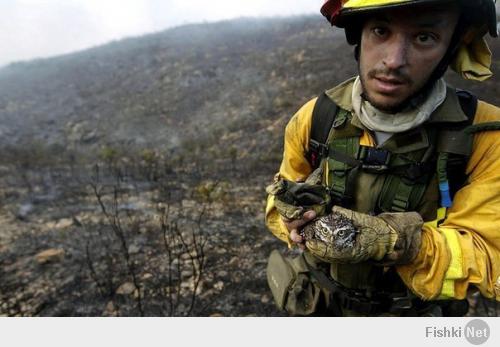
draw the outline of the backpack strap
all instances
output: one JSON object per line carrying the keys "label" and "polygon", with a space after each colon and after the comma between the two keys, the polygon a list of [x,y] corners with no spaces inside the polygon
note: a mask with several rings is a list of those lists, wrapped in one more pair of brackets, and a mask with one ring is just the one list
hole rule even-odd
{"label": "backpack strap", "polygon": [[[327,156],[328,152],[328,137],[333,124],[336,118],[339,108],[324,92],[318,97],[313,110],[310,133],[309,148],[306,154],[306,157],[310,164],[313,170],[319,166],[321,159]],[[482,130],[471,127],[477,108],[478,101],[474,95],[467,91],[457,89],[456,93],[461,107],[468,120],[464,126],[469,127],[466,132],[476,132]],[[487,126],[488,130],[496,130],[496,126]],[[463,130],[464,122],[459,125],[461,131]]]}
{"label": "backpack strap", "polygon": [[[386,211],[404,212],[415,208],[423,196],[433,172],[437,172],[441,199],[440,206],[446,208],[450,207],[455,194],[465,183],[467,179],[465,172],[472,145],[471,137],[463,131],[472,124],[477,108],[477,98],[469,92],[462,90],[456,90],[455,93],[461,108],[468,120],[456,124],[442,123],[437,129],[427,128],[428,134],[435,133],[430,137],[437,138],[437,160],[433,160],[421,162],[415,167],[427,174],[420,177],[426,177],[423,181],[414,178],[407,176],[403,180],[401,175],[392,175],[386,179],[382,193],[381,205],[385,205],[382,209]],[[445,215],[445,211],[440,214]]]}
{"label": "backpack strap", "polygon": [[[466,167],[471,153],[455,153],[460,151],[454,151],[453,148],[441,148],[438,146],[439,155],[437,168],[441,199],[441,207],[450,207],[455,194],[460,188],[464,186],[467,180]],[[462,110],[468,119],[450,130],[454,133],[453,138],[460,137],[460,142],[469,143],[471,149],[472,137],[465,130],[471,127],[477,110],[478,100],[474,95],[467,91],[457,89],[456,94]],[[447,138],[451,135],[450,131],[441,131],[443,137],[442,142],[453,143],[452,139]]]}
{"label": "backpack strap", "polygon": [[472,125],[474,116],[476,112],[477,108],[477,98],[473,95],[466,91],[460,90],[457,93],[462,109],[469,119],[471,120],[469,126],[465,129],[465,133],[470,135],[479,132],[500,130],[500,121],[495,121]]}
{"label": "backpack strap", "polygon": [[309,149],[306,155],[306,157],[310,164],[313,170],[318,167],[322,159],[327,156],[328,152],[327,140],[336,115],[339,107],[323,92],[317,99],[313,112],[311,128],[310,132]]}
{"label": "backpack strap", "polygon": [[[334,123],[345,123],[343,112],[339,112],[340,108],[323,92],[318,98],[313,111],[311,128],[310,132],[309,149],[305,155],[313,170],[319,166],[322,159],[331,154],[337,159],[332,162],[331,171],[339,176],[334,182],[330,182],[333,194],[339,202],[350,196],[346,190],[348,176],[352,179],[358,171],[352,169],[358,166],[360,158],[356,158],[356,153],[349,153],[358,148],[354,144],[359,137],[353,136],[348,139],[338,139],[329,144],[329,137],[332,127],[342,127],[343,124]],[[468,120],[455,125],[447,123],[445,128],[439,130],[442,145],[437,144],[437,150],[440,155],[438,160],[440,164],[438,169],[442,202],[452,200],[455,194],[465,183],[467,178],[465,170],[470,155],[465,144],[470,136],[464,133],[464,129],[471,128],[477,108],[478,101],[474,95],[464,90],[456,90],[456,95],[462,109]],[[389,210],[405,211],[419,201],[426,185],[424,183],[420,189],[415,189],[415,181],[407,186],[399,184],[402,179],[398,178],[399,183],[397,189],[390,189],[399,193],[391,199]],[[392,170],[397,177],[401,175],[412,182],[417,177],[411,172],[414,166],[404,167],[406,174]],[[429,173],[434,170],[427,165],[418,165],[420,174],[416,176],[422,177],[424,173]],[[345,175],[352,170],[351,175]],[[352,141],[347,145],[346,141]]]}
{"label": "backpack strap", "polygon": [[457,90],[457,95],[459,98],[460,104],[464,112],[469,119],[470,120],[469,125],[465,130],[465,133],[469,134],[473,134],[478,132],[489,131],[493,131],[500,130],[500,121],[494,121],[488,122],[472,125],[475,114],[477,110],[477,106],[478,102],[476,97],[470,93],[466,91],[461,90]]}
{"label": "backpack strap", "polygon": [[440,206],[437,211],[436,226],[439,226],[445,219],[447,215],[447,210],[452,206],[452,202],[457,191],[465,185],[467,180],[466,168],[472,149],[472,135],[466,131],[472,125],[477,110],[478,100],[474,95],[466,91],[457,89],[455,92],[462,110],[466,116],[467,120],[451,127],[440,130],[441,136],[437,149],[438,153],[437,166],[436,164],[439,191],[440,195]]}
{"label": "backpack strap", "polygon": [[477,110],[478,101],[476,96],[469,92],[464,90],[458,89],[457,88],[456,93],[462,110],[469,120],[472,125],[472,123]]}

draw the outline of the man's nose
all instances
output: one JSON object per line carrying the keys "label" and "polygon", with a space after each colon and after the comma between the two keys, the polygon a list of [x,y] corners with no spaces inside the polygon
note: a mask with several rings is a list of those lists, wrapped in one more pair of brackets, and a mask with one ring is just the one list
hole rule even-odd
{"label": "man's nose", "polygon": [[389,44],[385,47],[386,51],[384,61],[384,65],[389,69],[396,70],[407,65],[408,61],[408,55],[409,45],[408,40],[404,37],[397,35],[389,42]]}

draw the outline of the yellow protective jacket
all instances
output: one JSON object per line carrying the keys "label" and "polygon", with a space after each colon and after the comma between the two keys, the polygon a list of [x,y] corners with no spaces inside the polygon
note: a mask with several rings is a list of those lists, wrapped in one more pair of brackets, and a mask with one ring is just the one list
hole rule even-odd
{"label": "yellow protective jacket", "polygon": [[[452,205],[444,222],[438,227],[427,222],[422,229],[422,244],[419,254],[413,262],[396,268],[401,278],[409,289],[424,300],[453,298],[464,299],[469,288],[476,287],[486,297],[500,301],[500,131],[487,131],[474,134],[473,149],[466,171],[469,176],[468,183],[456,193]],[[316,98],[307,103],[291,118],[285,130],[284,153],[278,175],[282,178],[293,181],[306,179],[312,170],[305,156],[308,148],[312,116]],[[274,206],[274,197],[268,196],[266,211],[266,225],[275,236],[291,245],[289,233]],[[352,112],[351,97],[352,79],[326,93],[341,108]],[[479,100],[473,124],[500,121],[500,108]],[[361,145],[374,146],[375,142],[369,131],[363,127],[354,114],[351,124],[365,130],[360,140]]]}

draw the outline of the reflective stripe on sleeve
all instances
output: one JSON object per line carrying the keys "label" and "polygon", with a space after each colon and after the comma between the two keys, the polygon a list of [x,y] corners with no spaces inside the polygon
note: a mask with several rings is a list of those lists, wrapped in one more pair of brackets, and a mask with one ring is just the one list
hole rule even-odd
{"label": "reflective stripe on sleeve", "polygon": [[441,233],[445,236],[449,250],[451,254],[451,259],[450,264],[446,272],[442,288],[440,295],[437,299],[450,299],[455,297],[455,280],[463,278],[463,272],[462,265],[463,259],[462,252],[458,238],[457,231],[453,229],[444,228],[440,228]]}
{"label": "reflective stripe on sleeve", "polygon": [[435,220],[429,221],[424,223],[424,226],[428,226],[430,227],[437,228],[441,222],[445,219],[447,211],[448,210],[444,207],[442,207],[437,210],[437,215]]}

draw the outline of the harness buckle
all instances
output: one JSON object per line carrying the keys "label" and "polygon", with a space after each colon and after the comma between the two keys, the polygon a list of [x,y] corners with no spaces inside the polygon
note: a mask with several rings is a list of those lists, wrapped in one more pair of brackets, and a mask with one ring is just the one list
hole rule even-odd
{"label": "harness buckle", "polygon": [[390,298],[391,302],[390,307],[390,312],[393,313],[398,313],[410,310],[413,306],[412,297],[408,294],[407,294],[403,296],[395,296]]}
{"label": "harness buckle", "polygon": [[372,173],[383,173],[389,170],[389,167],[386,165],[368,165],[364,164],[363,163],[362,168],[365,172]]}
{"label": "harness buckle", "polygon": [[320,157],[325,157],[328,153],[328,146],[322,143],[318,142],[314,140],[312,140],[311,139],[310,144],[315,152],[316,151]]}
{"label": "harness buckle", "polygon": [[383,312],[384,305],[381,301],[369,298],[365,296],[359,292],[351,290],[345,288],[341,288],[342,294],[338,296],[340,307],[343,309],[353,311],[359,313],[370,315],[374,315]]}
{"label": "harness buckle", "polygon": [[361,168],[365,171],[371,173],[376,173],[378,174],[383,173],[389,170],[389,163],[391,159],[391,154],[388,150],[373,148],[375,147],[360,146],[360,158],[362,162]]}
{"label": "harness buckle", "polygon": [[309,142],[309,155],[311,162],[311,166],[315,167],[319,166],[319,161],[323,158],[325,158],[328,154],[328,150],[329,150],[328,146],[313,139],[312,138]]}

